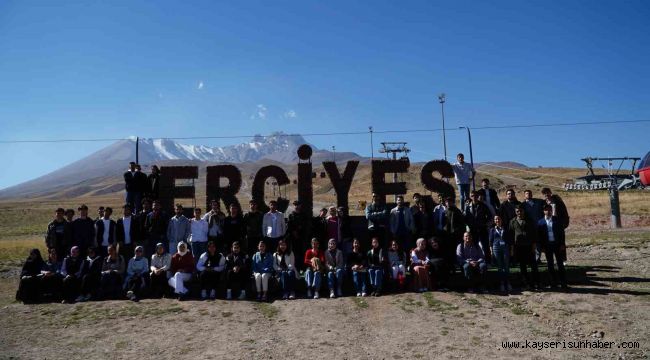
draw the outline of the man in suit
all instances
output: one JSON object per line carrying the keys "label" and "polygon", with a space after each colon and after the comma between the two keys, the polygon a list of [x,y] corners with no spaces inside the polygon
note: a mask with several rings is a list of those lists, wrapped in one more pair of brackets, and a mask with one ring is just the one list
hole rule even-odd
{"label": "man in suit", "polygon": [[[522,203],[526,214],[526,217],[535,224],[537,224],[539,220],[543,218],[543,208],[545,204],[543,200],[539,199],[533,198],[533,192],[529,189],[524,190],[524,195],[525,199]],[[536,249],[536,260],[539,264],[541,260],[541,255],[542,251],[540,242],[537,242]]]}
{"label": "man in suit", "polygon": [[499,213],[507,230],[512,219],[516,218],[516,208],[520,206],[520,201],[516,198],[516,194],[514,189],[508,189],[506,192],[506,201],[500,204]]}
{"label": "man in suit", "polygon": [[151,167],[151,173],[148,175],[147,180],[146,196],[151,200],[157,200],[159,196],[159,177],[160,179],[159,169],[156,164]]}
{"label": "man in suit", "polygon": [[112,214],[112,208],[107,206],[104,210],[104,217],[100,219],[95,222],[95,226],[96,242],[98,245],[98,252],[102,257],[106,257],[108,254],[108,247],[115,244],[115,237],[116,223],[110,218]]}
{"label": "man in suit", "polygon": [[[525,288],[527,287],[532,290],[540,289],[538,267],[535,258],[535,246],[537,235],[537,231],[536,224],[527,219],[523,207],[520,205],[515,208],[516,217],[511,220],[507,230],[514,246],[514,253],[516,261],[519,262],[522,279]],[[530,266],[532,274],[532,280],[528,275],[526,266]]]}
{"label": "man in suit", "polygon": [[365,215],[368,222],[368,226],[369,238],[377,237],[379,240],[381,248],[386,248],[387,244],[386,237],[386,230],[390,213],[384,201],[384,197],[381,197],[374,193],[372,195],[372,202],[365,208]]}
{"label": "man in suit", "polygon": [[465,217],[465,223],[469,226],[472,237],[476,242],[482,246],[487,263],[490,261],[490,252],[488,235],[488,231],[491,215],[485,203],[479,200],[479,191],[472,191],[470,196],[471,202],[466,205],[464,213]]}
{"label": "man in suit", "polygon": [[129,170],[125,172],[123,176],[124,178],[126,194],[125,202],[131,204],[132,207],[134,207],[136,203],[140,203],[141,199],[141,194],[139,191],[139,187],[137,175],[136,164],[135,162],[129,162]]}
{"label": "man in suit", "polygon": [[554,262],[557,262],[559,277],[559,281],[563,289],[567,289],[566,275],[565,268],[562,259],[562,252],[566,251],[565,234],[564,228],[558,217],[552,215],[553,207],[548,204],[544,206],[544,217],[537,222],[538,237],[545,252],[548,265],[548,269],[551,276],[551,287],[554,288],[557,286],[558,276],[555,271]]}
{"label": "man in suit", "polygon": [[448,256],[447,260],[449,264],[456,264],[456,247],[463,242],[464,234],[466,230],[466,226],[463,213],[456,206],[454,197],[449,196],[445,200],[446,205],[444,230],[445,234],[445,243],[444,247]]}
{"label": "man in suit", "polygon": [[[567,207],[560,196],[552,193],[551,188],[543,188],[541,192],[542,192],[547,204],[552,206],[552,214],[557,217],[564,230],[569,226],[570,220]],[[562,261],[566,262],[567,258],[566,254],[566,250],[562,250],[561,255]]]}
{"label": "man in suit", "polygon": [[73,221],[71,225],[72,231],[72,246],[79,246],[79,253],[82,258],[86,256],[87,249],[91,247],[96,247],[95,240],[95,222],[88,215],[88,207],[84,204],[78,207],[79,217]]}
{"label": "man in suit", "polygon": [[398,195],[396,201],[396,206],[390,211],[389,218],[389,223],[390,231],[394,239],[396,239],[401,248],[410,251],[415,247],[412,238],[415,231],[414,220],[411,211],[409,207],[404,206],[404,199],[402,195]]}
{"label": "man in suit", "polygon": [[116,240],[119,245],[119,254],[123,256],[125,260],[134,256],[134,243],[139,237],[139,225],[132,213],[132,209],[130,204],[125,204],[123,207],[123,216],[117,220],[116,227]]}
{"label": "man in suit", "polygon": [[485,203],[490,211],[492,217],[496,216],[500,206],[500,202],[496,190],[490,188],[490,183],[489,179],[485,178],[481,182],[481,189],[478,190],[480,195],[482,195]]}

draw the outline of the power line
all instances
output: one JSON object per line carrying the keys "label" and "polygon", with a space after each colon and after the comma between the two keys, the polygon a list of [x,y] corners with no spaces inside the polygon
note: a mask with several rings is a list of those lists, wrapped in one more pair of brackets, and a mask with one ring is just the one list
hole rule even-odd
{"label": "power line", "polygon": [[[316,133],[290,134],[279,134],[261,135],[257,134],[241,135],[203,136],[181,137],[154,137],[149,139],[158,140],[190,140],[213,139],[231,139],[261,137],[263,138],[274,137],[288,137],[301,136],[305,137],[322,136],[368,135],[370,131],[354,131],[352,132],[338,132]],[[504,129],[525,128],[548,127],[582,126],[587,125],[619,124],[642,123],[650,122],[650,119],[642,119],[640,120],[602,121],[582,122],[552,123],[535,124],[502,125],[475,127],[471,127],[472,130],[487,130]],[[127,140],[132,140],[131,136],[126,138],[97,138],[75,139],[46,139],[24,140],[0,140],[0,144],[23,143],[50,143],[73,142],[103,142]],[[396,130],[382,130],[384,131],[373,130],[374,134],[420,133],[427,132],[436,132],[443,131],[442,127],[435,129],[418,129]],[[459,131],[462,129],[454,128],[450,128],[449,131]]]}

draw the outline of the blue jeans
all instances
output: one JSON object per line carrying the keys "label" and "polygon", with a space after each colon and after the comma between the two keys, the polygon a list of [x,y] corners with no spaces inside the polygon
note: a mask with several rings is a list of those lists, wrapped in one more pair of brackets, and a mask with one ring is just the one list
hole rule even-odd
{"label": "blue jeans", "polygon": [[365,272],[361,272],[353,271],[352,273],[354,286],[357,293],[365,293],[366,291],[366,274]]}
{"label": "blue jeans", "polygon": [[344,278],[344,270],[342,269],[337,269],[335,272],[333,271],[328,272],[328,286],[331,292],[332,291],[337,290],[340,294]]}
{"label": "blue jeans", "polygon": [[294,286],[296,277],[295,276],[295,271],[291,270],[286,270],[284,271],[280,271],[278,272],[279,276],[280,284],[282,290],[285,295],[289,293],[290,292],[294,291]]}
{"label": "blue jeans", "polygon": [[492,248],[493,256],[494,263],[496,264],[499,278],[501,282],[508,282],[509,272],[509,259],[510,257],[508,245],[499,245],[495,243]]}
{"label": "blue jeans", "polygon": [[469,198],[470,184],[458,184],[459,195],[460,199],[460,204],[459,208],[464,211],[465,205],[465,201]]}
{"label": "blue jeans", "polygon": [[468,263],[464,263],[463,268],[464,274],[466,279],[474,283],[482,281],[482,279],[487,269],[487,266],[485,262],[481,262],[477,267],[473,267]]}
{"label": "blue jeans", "polygon": [[383,274],[383,269],[379,268],[372,268],[368,270],[370,281],[370,283],[373,287],[375,291],[380,291],[382,286]]}
{"label": "blue jeans", "polygon": [[205,252],[206,252],[207,246],[207,242],[192,242],[191,245],[191,251],[195,260],[195,262],[198,262],[200,256]]}
{"label": "blue jeans", "polygon": [[320,289],[321,281],[321,274],[322,273],[313,271],[311,268],[308,268],[305,273],[305,278],[307,285],[308,289],[312,288],[317,291]]}

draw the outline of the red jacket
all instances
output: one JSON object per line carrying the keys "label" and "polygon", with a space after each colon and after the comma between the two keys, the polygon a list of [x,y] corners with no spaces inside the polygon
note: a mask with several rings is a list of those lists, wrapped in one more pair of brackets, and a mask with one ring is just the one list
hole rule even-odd
{"label": "red jacket", "polygon": [[175,253],[172,257],[171,262],[171,272],[174,273],[178,272],[193,273],[195,265],[195,262],[192,254],[188,251],[183,257],[179,253]]}
{"label": "red jacket", "polygon": [[315,257],[318,257],[323,264],[325,264],[324,252],[320,250],[313,251],[315,250],[311,249],[310,249],[306,251],[304,259],[304,264],[309,268],[311,268],[311,259]]}

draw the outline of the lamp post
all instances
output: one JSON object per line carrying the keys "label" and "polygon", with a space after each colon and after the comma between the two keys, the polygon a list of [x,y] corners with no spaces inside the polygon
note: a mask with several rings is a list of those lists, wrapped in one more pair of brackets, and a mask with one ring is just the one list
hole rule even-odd
{"label": "lamp post", "polygon": [[374,160],[374,153],[373,136],[373,127],[371,126],[369,126],[370,139],[371,151],[371,160]]}
{"label": "lamp post", "polygon": [[446,94],[442,93],[438,96],[439,102],[441,104],[442,124],[443,139],[444,155],[445,160],[447,160],[446,136],[445,124],[444,109],[444,105],[446,98]]}
{"label": "lamp post", "polygon": [[[466,129],[467,131],[469,144],[470,154],[470,163],[473,171],[474,170],[473,155],[472,145],[471,132],[469,127],[467,126],[462,126],[458,128],[461,129]],[[473,175],[472,178],[472,190],[475,190],[475,175]]]}

